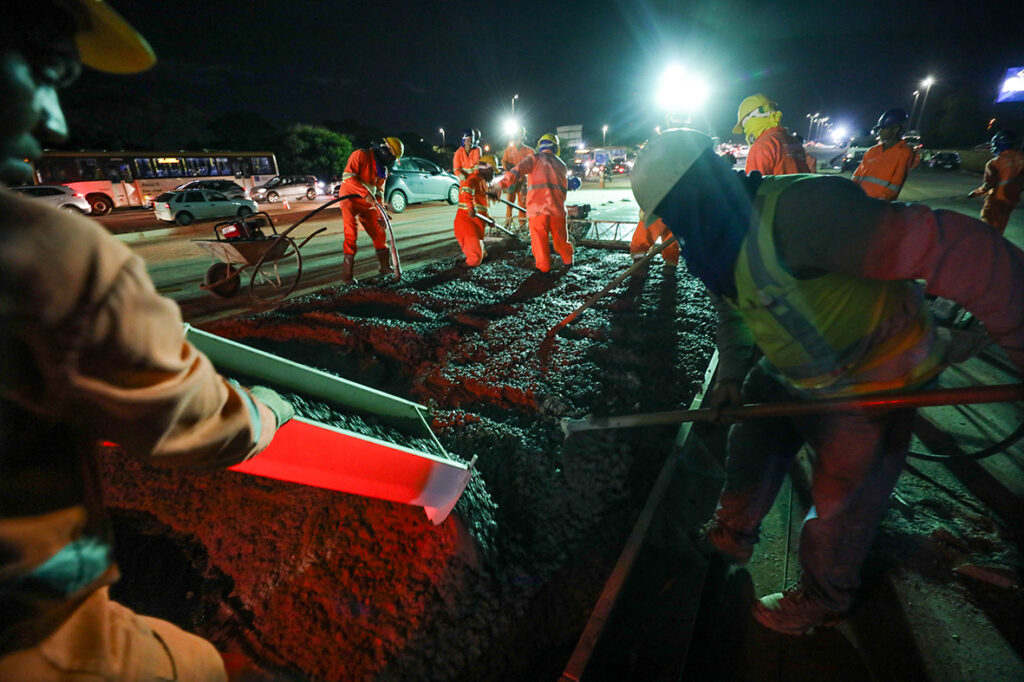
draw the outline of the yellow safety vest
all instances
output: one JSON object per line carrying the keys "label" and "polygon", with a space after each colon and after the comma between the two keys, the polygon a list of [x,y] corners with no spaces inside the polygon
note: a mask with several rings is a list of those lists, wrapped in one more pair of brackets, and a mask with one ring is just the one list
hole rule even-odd
{"label": "yellow safety vest", "polygon": [[919,387],[939,373],[943,367],[933,323],[918,286],[911,280],[881,281],[832,272],[809,279],[796,279],[779,260],[772,232],[778,197],[792,185],[815,175],[765,176],[757,193],[752,227],[741,246],[735,269],[737,298],[728,302],[742,315],[767,360],[798,389],[821,395],[840,396]]}

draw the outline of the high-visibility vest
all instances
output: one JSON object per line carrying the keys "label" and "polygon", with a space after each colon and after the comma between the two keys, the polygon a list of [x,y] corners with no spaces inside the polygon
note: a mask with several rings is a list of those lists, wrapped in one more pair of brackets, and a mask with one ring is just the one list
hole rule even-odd
{"label": "high-visibility vest", "polygon": [[780,125],[767,130],[750,146],[745,166],[745,172],[749,174],[756,170],[764,176],[803,173],[810,172],[804,148],[798,139]]}
{"label": "high-visibility vest", "polygon": [[479,147],[471,147],[469,153],[466,152],[464,147],[460,146],[455,152],[453,158],[453,172],[459,179],[464,179],[476,171],[479,160],[481,156],[481,151]]}
{"label": "high-visibility vest", "polygon": [[567,168],[564,162],[553,153],[544,151],[527,156],[514,168],[505,174],[501,182],[502,187],[507,188],[524,177],[528,178],[526,208],[528,217],[539,215],[552,215],[566,217],[565,201],[568,190],[567,183]]}
{"label": "high-visibility vest", "polygon": [[919,289],[911,280],[882,281],[833,272],[809,279],[796,279],[780,262],[772,234],[777,199],[788,187],[811,176],[791,175],[764,178],[755,199],[756,216],[739,252],[735,269],[737,299],[728,301],[742,316],[767,360],[795,387],[816,395],[840,396],[920,387],[942,370],[941,355],[933,323]]}
{"label": "high-visibility vest", "polygon": [[383,177],[379,176],[376,162],[372,150],[368,149],[354,150],[348,159],[343,173],[339,196],[344,196],[348,194],[358,194],[371,200],[382,197],[387,175],[386,169],[383,170]]}
{"label": "high-visibility vest", "polygon": [[868,196],[889,201],[896,200],[905,182],[909,170],[917,166],[918,160],[916,153],[902,140],[888,149],[881,144],[876,145],[865,152],[864,157],[852,177],[853,181],[859,184]]}
{"label": "high-visibility vest", "polygon": [[484,179],[475,171],[470,177],[461,181],[459,193],[459,206],[458,210],[468,212],[472,209],[475,209],[476,214],[488,215],[488,209],[489,201],[486,193],[488,185]]}
{"label": "high-visibility vest", "polygon": [[985,182],[993,186],[990,196],[994,199],[1014,206],[1018,203],[1024,182],[1024,153],[1017,150],[1004,150],[995,158],[990,160],[986,165]]}

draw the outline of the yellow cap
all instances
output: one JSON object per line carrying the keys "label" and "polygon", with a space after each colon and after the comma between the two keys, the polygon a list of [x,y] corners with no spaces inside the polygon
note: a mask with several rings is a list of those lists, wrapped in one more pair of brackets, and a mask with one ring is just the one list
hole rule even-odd
{"label": "yellow cap", "polygon": [[485,154],[480,157],[478,164],[486,164],[496,170],[498,164],[495,156],[490,154]]}
{"label": "yellow cap", "polygon": [[772,100],[763,94],[755,94],[744,99],[739,106],[737,116],[737,122],[732,131],[735,134],[741,134],[743,131],[742,123],[744,118],[756,109],[762,106],[766,106],[772,109],[777,108],[777,103]]}
{"label": "yellow cap", "polygon": [[153,66],[156,60],[155,54],[146,40],[114,10],[102,0],[75,0],[76,4],[84,11],[87,24],[80,27],[75,36],[76,43],[82,63],[97,70],[117,74],[129,74],[143,71]]}

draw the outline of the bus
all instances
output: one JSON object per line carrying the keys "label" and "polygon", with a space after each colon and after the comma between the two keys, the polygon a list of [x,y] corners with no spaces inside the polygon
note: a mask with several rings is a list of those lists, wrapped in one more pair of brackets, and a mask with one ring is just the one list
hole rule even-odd
{"label": "bus", "polygon": [[247,191],[279,174],[275,154],[265,151],[248,152],[228,151],[80,151],[75,152],[46,150],[34,166],[34,177],[37,184],[66,185],[82,195],[91,203],[93,215],[105,215],[115,207],[148,207],[151,198],[195,179],[218,179],[235,181]]}

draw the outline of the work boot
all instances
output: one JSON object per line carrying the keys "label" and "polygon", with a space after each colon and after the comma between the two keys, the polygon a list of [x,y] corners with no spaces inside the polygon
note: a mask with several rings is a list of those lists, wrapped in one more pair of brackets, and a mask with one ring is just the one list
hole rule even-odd
{"label": "work boot", "polygon": [[356,280],[353,275],[355,254],[344,254],[342,268],[341,281],[346,284],[355,284]]}
{"label": "work boot", "polygon": [[698,544],[705,552],[714,552],[730,563],[738,565],[744,565],[750,562],[753,551],[752,545],[740,539],[734,531],[721,524],[716,516],[705,523],[700,532]]}
{"label": "work boot", "polygon": [[382,274],[387,274],[393,272],[390,261],[390,252],[388,248],[382,248],[375,251],[379,264],[379,272]]}
{"label": "work boot", "polygon": [[840,621],[844,614],[827,608],[818,602],[803,585],[797,585],[783,592],[766,595],[753,604],[752,613],[755,619],[767,628],[784,634],[795,635],[805,634],[817,626],[832,626]]}

